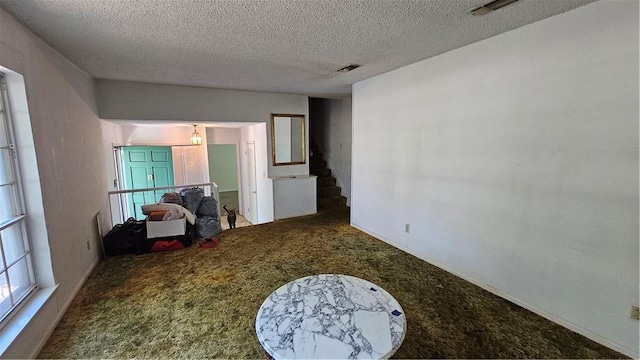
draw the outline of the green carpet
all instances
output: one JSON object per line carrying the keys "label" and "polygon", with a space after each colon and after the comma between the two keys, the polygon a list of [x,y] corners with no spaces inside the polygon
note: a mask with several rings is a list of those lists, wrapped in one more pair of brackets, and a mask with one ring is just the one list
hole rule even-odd
{"label": "green carpet", "polygon": [[623,356],[488,292],[349,226],[348,209],[344,208],[311,216],[279,221],[269,224],[224,231],[220,236],[220,246],[214,249],[201,249],[197,245],[179,251],[107,258],[99,264],[73,302],[39,355],[43,358],[265,358],[256,337],[254,327],[257,310],[270,293],[287,282],[310,274],[335,273],[352,275],[374,282],[389,292],[401,303],[407,318],[407,333],[404,342],[394,356],[398,358],[619,358]]}

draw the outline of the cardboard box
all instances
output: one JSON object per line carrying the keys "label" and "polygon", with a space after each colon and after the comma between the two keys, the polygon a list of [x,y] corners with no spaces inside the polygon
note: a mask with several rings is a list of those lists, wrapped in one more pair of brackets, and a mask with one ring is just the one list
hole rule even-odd
{"label": "cardboard box", "polygon": [[184,236],[186,229],[186,219],[184,218],[176,220],[160,221],[151,221],[148,217],[146,221],[147,235],[147,239],[155,238],[173,236]]}

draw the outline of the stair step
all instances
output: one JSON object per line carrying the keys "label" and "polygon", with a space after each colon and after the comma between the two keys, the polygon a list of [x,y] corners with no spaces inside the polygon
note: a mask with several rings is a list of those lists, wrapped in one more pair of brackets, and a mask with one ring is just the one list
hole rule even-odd
{"label": "stair step", "polygon": [[318,198],[331,198],[340,196],[341,192],[341,188],[337,186],[329,186],[331,187],[327,187],[317,188],[317,192]]}
{"label": "stair step", "polygon": [[323,199],[325,198],[318,199],[317,203],[318,205],[318,210],[322,210],[339,207],[343,207],[346,206],[346,197],[342,196],[338,196],[340,197],[331,198]]}
{"label": "stair step", "polygon": [[319,177],[330,177],[331,175],[331,170],[329,169],[323,168],[325,169],[319,169],[311,170],[310,173]]}
{"label": "stair step", "polygon": [[322,188],[334,186],[336,185],[336,181],[335,177],[318,177],[317,180],[317,188]]}
{"label": "stair step", "polygon": [[310,164],[309,165],[311,169],[323,169],[327,167],[327,162],[321,158],[317,159],[314,159],[313,156],[310,160]]}
{"label": "stair step", "polygon": [[310,168],[326,168],[327,166],[327,162],[322,158],[317,158],[311,157],[309,160],[309,164]]}

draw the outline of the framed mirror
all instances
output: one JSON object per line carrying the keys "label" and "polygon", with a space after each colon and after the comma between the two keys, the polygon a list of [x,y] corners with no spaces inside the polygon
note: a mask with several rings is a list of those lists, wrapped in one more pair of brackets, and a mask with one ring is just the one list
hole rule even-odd
{"label": "framed mirror", "polygon": [[274,166],[285,165],[304,164],[306,160],[305,157],[305,119],[304,115],[281,114],[271,114],[272,161]]}

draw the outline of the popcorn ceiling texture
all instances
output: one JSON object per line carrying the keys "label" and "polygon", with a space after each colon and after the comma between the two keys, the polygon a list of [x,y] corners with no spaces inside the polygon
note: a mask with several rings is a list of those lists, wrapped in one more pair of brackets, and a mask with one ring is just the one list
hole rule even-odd
{"label": "popcorn ceiling texture", "polygon": [[[222,1],[113,0],[105,1],[71,0],[46,1],[36,0],[0,0],[1,6],[68,59],[95,78],[298,94],[322,97],[349,95],[353,83],[499,34],[595,1],[591,0],[523,0],[479,18],[468,14],[464,11],[488,1],[481,0],[396,0],[392,1],[316,0]],[[335,73],[337,69],[352,63],[364,65],[348,74]]]}

